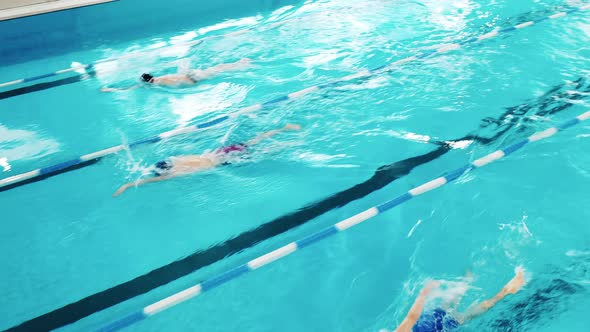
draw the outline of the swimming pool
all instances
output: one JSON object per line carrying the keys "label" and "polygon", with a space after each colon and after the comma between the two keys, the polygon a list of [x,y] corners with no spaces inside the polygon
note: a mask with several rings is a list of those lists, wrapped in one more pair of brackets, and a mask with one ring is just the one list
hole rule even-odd
{"label": "swimming pool", "polygon": [[[456,51],[402,64],[393,70],[329,86],[295,100],[282,101],[282,96],[447,45],[571,9],[581,3],[552,1],[480,1],[365,1],[312,1],[236,17],[222,26],[210,23],[189,29],[172,25],[145,38],[113,38],[111,42],[1,66],[0,83],[68,67],[72,61],[83,63],[120,56],[132,51],[218,35],[192,47],[161,48],[147,55],[95,65],[96,77],[1,99],[0,158],[4,157],[2,178],[52,165],[119,144],[140,140],[182,126],[205,122],[259,103],[281,101],[205,130],[120,152],[92,165],[0,192],[3,227],[1,232],[2,264],[1,328],[5,329],[31,321],[66,330],[93,330],[170,295],[401,194],[433,178],[587,111],[589,13],[574,14],[467,45]],[[457,182],[407,202],[344,234],[334,237],[127,328],[131,331],[192,330],[376,331],[399,324],[426,277],[457,280],[470,268],[476,277],[475,289],[468,293],[464,305],[492,295],[510,277],[515,266],[523,265],[533,276],[525,289],[462,329],[469,331],[549,331],[582,330],[588,308],[588,215],[588,124],[581,124],[484,168],[462,176]],[[302,131],[279,136],[252,151],[247,160],[201,174],[134,189],[115,199],[110,196],[122,183],[137,179],[150,165],[171,155],[197,153],[220,146],[219,140],[229,132],[231,141],[239,142],[288,122],[302,124]],[[119,93],[101,93],[101,86],[132,83],[142,71],[171,72],[178,66],[206,66],[247,57],[257,62],[250,70],[229,73],[188,89],[141,89]],[[451,140],[471,142],[444,151],[437,142]],[[247,29],[248,33],[226,35]]]}

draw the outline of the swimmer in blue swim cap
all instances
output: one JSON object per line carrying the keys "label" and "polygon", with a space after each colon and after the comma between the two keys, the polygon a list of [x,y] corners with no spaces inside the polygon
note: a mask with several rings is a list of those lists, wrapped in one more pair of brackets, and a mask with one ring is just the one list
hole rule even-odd
{"label": "swimmer in blue swim cap", "polygon": [[180,176],[192,174],[214,168],[219,166],[228,165],[235,161],[248,152],[250,148],[264,140],[274,136],[285,131],[300,130],[301,126],[294,124],[287,124],[284,127],[266,132],[259,135],[254,138],[243,143],[232,144],[220,147],[212,151],[200,154],[173,156],[158,162],[151,168],[151,177],[128,183],[120,187],[112,196],[115,197],[120,195],[129,188],[134,186],[137,187],[149,183],[165,181]]}
{"label": "swimmer in blue swim cap", "polygon": [[[523,268],[517,268],[515,277],[507,283],[494,297],[469,307],[465,313],[452,312],[452,308],[458,306],[460,300],[467,288],[463,287],[462,291],[455,294],[451,302],[431,310],[424,311],[425,304],[429,298],[434,297],[433,292],[441,287],[441,282],[437,281],[431,281],[423,288],[401,324],[391,332],[433,332],[454,331],[462,324],[484,313],[509,294],[514,294],[520,290],[525,283],[524,272]],[[384,332],[388,330],[382,330],[379,332]]]}

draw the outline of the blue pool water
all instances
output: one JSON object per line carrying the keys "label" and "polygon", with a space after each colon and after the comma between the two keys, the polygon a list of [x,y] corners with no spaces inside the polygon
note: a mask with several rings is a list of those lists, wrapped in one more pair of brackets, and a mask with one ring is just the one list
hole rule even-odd
{"label": "blue pool water", "polygon": [[[522,29],[452,52],[403,65],[394,70],[340,85],[231,120],[208,130],[121,152],[90,166],[0,192],[0,248],[5,254],[1,260],[0,329],[7,329],[62,308],[61,317],[85,317],[71,324],[58,324],[63,331],[93,330],[165,297],[396,196],[435,177],[588,110],[590,38],[588,11]],[[590,229],[587,225],[590,177],[589,124],[583,124],[528,147],[494,164],[461,177],[457,182],[412,200],[372,220],[132,326],[128,331],[376,331],[396,328],[427,278],[459,281],[468,269],[475,279],[460,308],[494,295],[512,276],[515,266],[525,267],[529,281],[524,289],[460,329],[466,331],[576,331],[585,329],[590,277]],[[74,61],[84,63],[202,36],[220,35],[191,48],[181,46],[161,49],[140,57],[97,65],[95,78],[0,100],[0,179],[58,163],[89,153],[208,119],[424,51],[581,5],[576,1],[366,1],[335,0],[308,2],[249,11],[189,27],[187,16],[178,19],[186,24],[128,37],[106,35],[105,42],[44,57],[36,55],[0,67],[0,83],[66,68]],[[129,190],[117,199],[110,196],[122,184],[140,178],[150,165],[171,155],[198,153],[217,148],[227,132],[235,143],[287,123],[301,123],[302,131],[282,134],[252,150],[248,159],[207,172]],[[247,57],[255,61],[251,70],[230,72],[188,89],[140,89],[118,93],[100,93],[100,87],[131,84],[141,72],[174,72],[178,66],[202,68]],[[198,269],[199,261],[184,259],[272,221],[274,226],[255,233],[259,243]],[[77,301],[97,293],[133,298],[92,314],[82,314]],[[410,169],[401,161],[440,149],[436,142],[457,139],[468,142]],[[346,190],[371,178],[385,164],[397,178],[377,177],[365,194]],[[326,204],[326,198],[344,191],[341,204]],[[162,266],[165,272],[135,282],[131,281]],[[145,286],[176,274],[175,280],[160,287]],[[221,37],[248,28],[247,33]],[[291,226],[281,234],[278,224]],[[130,281],[128,288],[112,288]]]}

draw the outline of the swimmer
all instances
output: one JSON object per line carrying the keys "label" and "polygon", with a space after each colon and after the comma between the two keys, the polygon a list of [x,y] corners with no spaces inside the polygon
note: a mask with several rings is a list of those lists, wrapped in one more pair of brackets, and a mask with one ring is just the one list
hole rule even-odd
{"label": "swimmer", "polygon": [[440,281],[431,281],[423,288],[403,321],[393,332],[434,332],[451,331],[456,329],[462,324],[484,313],[509,294],[514,294],[520,290],[525,283],[524,274],[524,269],[517,268],[515,277],[505,285],[500,292],[493,297],[480,303],[473,305],[467,309],[466,313],[453,313],[452,315],[448,312],[454,307],[458,306],[460,299],[463,294],[459,294],[455,300],[431,311],[423,312],[426,301],[430,294],[441,285]]}
{"label": "swimmer", "polygon": [[159,76],[155,76],[146,72],[140,76],[140,81],[143,83],[124,88],[117,88],[103,87],[101,91],[106,92],[121,91],[134,89],[146,84],[153,85],[171,87],[185,87],[194,85],[201,81],[214,77],[221,73],[229,71],[245,69],[251,65],[251,59],[245,58],[236,62],[220,64],[213,67],[202,70],[193,69],[183,73],[171,74]]}
{"label": "swimmer", "polygon": [[191,174],[214,168],[221,165],[228,165],[236,157],[245,153],[251,147],[257,144],[263,140],[271,137],[284,131],[295,130],[300,130],[301,126],[294,124],[287,124],[282,128],[270,131],[259,135],[245,143],[240,143],[218,148],[214,151],[198,155],[189,155],[175,156],[156,163],[152,171],[153,177],[134,182],[127,183],[119,188],[113,195],[113,197],[121,195],[124,191],[133,186],[140,186],[149,183],[158,182],[168,180],[179,176]]}

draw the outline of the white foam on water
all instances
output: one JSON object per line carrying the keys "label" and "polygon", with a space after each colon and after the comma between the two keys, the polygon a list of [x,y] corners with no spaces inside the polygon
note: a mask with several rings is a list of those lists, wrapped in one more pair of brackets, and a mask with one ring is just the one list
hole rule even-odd
{"label": "white foam on water", "polygon": [[372,129],[368,129],[370,130],[365,130],[351,134],[354,136],[387,136],[394,137],[410,141],[422,143],[427,143],[432,141],[434,139],[430,136],[411,132],[391,130]]}
{"label": "white foam on water", "polygon": [[[177,122],[180,126],[184,126],[192,120],[200,116],[228,109],[242,102],[245,98],[248,92],[248,87],[231,83],[225,82],[210,86],[197,92],[191,89],[186,90],[194,92],[169,97],[169,102],[172,113],[178,116]],[[203,85],[199,88],[205,88]]]}
{"label": "white foam on water", "polygon": [[441,280],[441,285],[438,289],[433,290],[430,296],[434,298],[440,299],[443,303],[451,303],[462,297],[468,290],[473,288],[468,282],[464,281],[453,281]]}
{"label": "white foam on water", "polygon": [[191,41],[197,37],[199,35],[194,31],[189,31],[185,33],[177,36],[170,37],[171,43],[181,43],[189,41]]}
{"label": "white foam on water", "polygon": [[87,72],[85,68],[85,65],[81,63],[77,62],[72,62],[71,64],[71,68],[73,68],[76,73],[81,74],[86,74]]}
{"label": "white foam on water", "polygon": [[4,172],[10,171],[11,170],[11,166],[8,162],[8,159],[4,157],[5,158],[0,158],[0,165],[3,169]]}
{"label": "white foam on water", "polygon": [[522,257],[521,250],[527,247],[533,246],[537,246],[541,244],[541,240],[537,239],[527,223],[528,215],[523,215],[520,221],[516,221],[507,223],[499,223],[498,226],[499,230],[503,233],[498,239],[498,243],[503,250],[505,255],[509,258],[517,262],[519,261],[519,257]]}
{"label": "white foam on water", "polygon": [[473,142],[472,140],[463,140],[461,141],[449,141],[444,143],[446,143],[454,149],[465,149],[470,146]]}
{"label": "white foam on water", "polygon": [[177,72],[180,73],[187,73],[193,69],[191,65],[193,64],[189,58],[185,58],[183,59],[182,59],[175,61],[175,63],[177,67]]}
{"label": "white foam on water", "polygon": [[238,19],[228,20],[221,23],[216,24],[198,29],[197,33],[200,35],[215,31],[229,28],[257,24],[262,18],[261,14],[256,16],[252,16]]}
{"label": "white foam on water", "polygon": [[590,92],[585,92],[574,90],[569,90],[567,91],[566,92],[566,93],[571,95],[575,95],[590,96]]}
{"label": "white foam on water", "polygon": [[573,257],[586,256],[590,255],[590,251],[583,251],[575,250],[571,249],[573,250],[568,250],[565,254],[566,256]]}
{"label": "white foam on water", "polygon": [[410,140],[424,142],[429,142],[431,139],[431,137],[427,135],[422,135],[410,132],[409,132],[405,134],[404,133],[403,138]]}
{"label": "white foam on water", "polygon": [[422,222],[422,221],[420,218],[414,225],[408,233],[407,236],[407,238],[410,238],[413,234],[415,230]]}
{"label": "white foam on water", "polygon": [[273,22],[279,19],[282,14],[296,7],[292,5],[287,5],[273,11],[271,14],[271,16],[266,20],[269,22]]}
{"label": "white foam on water", "polygon": [[339,90],[354,91],[361,90],[376,89],[380,88],[385,87],[389,84],[387,78],[383,76],[372,76],[362,83],[353,84],[349,84],[339,87],[335,88]]}
{"label": "white foam on water", "polygon": [[340,49],[327,49],[321,51],[317,54],[311,55],[304,58],[303,57],[303,61],[307,68],[315,67],[321,65],[326,64],[334,60],[341,58],[345,56]]}
{"label": "white foam on water", "polygon": [[329,168],[354,168],[359,167],[359,165],[353,164],[334,164],[333,162],[344,159],[349,157],[345,154],[336,154],[332,155],[319,153],[308,152],[305,152],[297,154],[296,159],[304,161],[308,163],[310,167]]}
{"label": "white foam on water", "polygon": [[180,44],[176,45],[173,45],[162,49],[158,54],[159,57],[167,57],[174,58],[172,57],[180,58],[185,57],[189,55],[191,51],[192,45],[186,44]]}
{"label": "white foam on water", "polygon": [[[0,125],[0,158],[4,159],[4,165],[8,164],[12,161],[24,159],[36,159],[61,151],[60,145],[56,140],[49,138],[44,138],[41,134],[31,131],[16,129],[12,130]],[[2,166],[6,169],[8,166]]]}
{"label": "white foam on water", "polygon": [[156,42],[147,46],[146,49],[149,50],[156,49],[164,47],[168,45],[168,43],[164,41],[159,41],[161,42]]}

